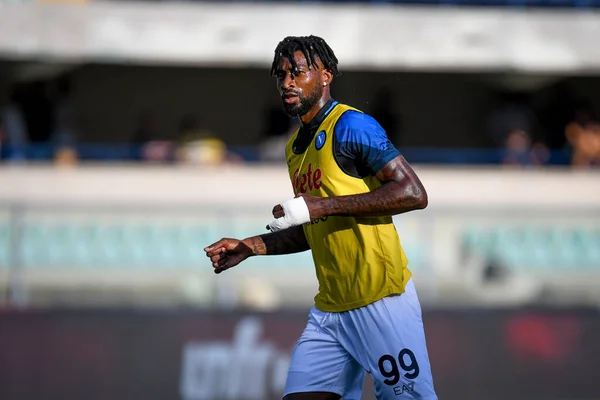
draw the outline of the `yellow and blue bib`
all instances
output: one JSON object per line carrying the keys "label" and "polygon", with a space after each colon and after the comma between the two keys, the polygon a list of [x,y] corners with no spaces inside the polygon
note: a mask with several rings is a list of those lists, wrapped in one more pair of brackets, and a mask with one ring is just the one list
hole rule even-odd
{"label": "yellow and blue bib", "polygon": [[[315,298],[315,306],[322,311],[339,312],[364,306],[389,295],[403,293],[411,274],[407,267],[408,263],[391,217],[364,217],[330,216],[303,225],[304,232],[311,249],[319,285],[319,291]],[[291,137],[286,147],[286,156],[290,177],[295,194],[304,193],[319,197],[351,195],[369,192],[382,186],[375,174],[384,165],[400,153],[389,141],[384,130],[373,118],[349,106],[332,101],[324,107],[312,123],[312,131],[302,128]]]}

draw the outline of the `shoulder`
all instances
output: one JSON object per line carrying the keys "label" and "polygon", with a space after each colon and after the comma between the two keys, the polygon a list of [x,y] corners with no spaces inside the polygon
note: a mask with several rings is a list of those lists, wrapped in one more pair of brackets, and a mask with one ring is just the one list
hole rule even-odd
{"label": "shoulder", "polygon": [[383,129],[379,123],[371,116],[363,112],[357,110],[349,109],[342,114],[339,118],[336,125],[336,130],[349,130],[364,131],[373,133],[378,132],[383,132]]}
{"label": "shoulder", "polygon": [[347,110],[339,117],[334,130],[335,137],[338,143],[348,143],[348,142],[376,147],[380,147],[383,143],[387,142],[387,136],[385,131],[377,121],[371,116],[360,111],[351,110]]}
{"label": "shoulder", "polygon": [[[334,152],[339,164],[347,165],[351,163],[355,169],[355,174],[349,168],[344,168],[345,172],[353,176],[359,176],[374,175],[388,162],[399,155],[399,151],[390,141],[385,131],[377,121],[371,115],[352,109],[347,109],[338,119],[334,132]],[[350,159],[352,162],[343,162]]]}

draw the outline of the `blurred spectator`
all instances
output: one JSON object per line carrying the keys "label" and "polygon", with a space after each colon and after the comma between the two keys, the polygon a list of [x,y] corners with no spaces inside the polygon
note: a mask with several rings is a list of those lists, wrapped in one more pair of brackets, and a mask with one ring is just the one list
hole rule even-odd
{"label": "blurred spectator", "polygon": [[527,132],[516,128],[509,133],[506,140],[505,155],[503,159],[503,164],[512,166],[521,165],[519,166],[538,165],[546,164],[549,158],[549,151],[543,144],[539,143],[532,144],[531,138]]}
{"label": "blurred spectator", "polygon": [[567,125],[565,131],[565,135],[572,148],[572,165],[578,167],[600,166],[600,123],[591,119],[580,121],[574,121]]}
{"label": "blurred spectator", "polygon": [[241,158],[228,151],[226,144],[215,134],[207,128],[202,127],[198,119],[192,115],[187,115],[182,118],[178,132],[178,144],[176,152],[176,159],[180,162],[187,164],[202,165],[217,165],[228,162],[240,162]]}
{"label": "blurred spectator", "polygon": [[10,160],[22,160],[26,158],[29,141],[29,136],[25,118],[20,105],[22,92],[22,87],[17,85],[11,88],[7,104],[3,107],[0,116],[2,123],[2,139],[5,157]]}
{"label": "blurred spectator", "polygon": [[402,123],[394,104],[394,97],[391,91],[385,87],[381,87],[376,94],[372,108],[369,113],[383,128],[386,132],[389,138],[396,146],[400,146]]}
{"label": "blurred spectator", "polygon": [[63,146],[56,149],[54,153],[54,161],[55,165],[60,166],[72,166],[77,164],[79,160],[79,156],[75,147],[67,146]]}

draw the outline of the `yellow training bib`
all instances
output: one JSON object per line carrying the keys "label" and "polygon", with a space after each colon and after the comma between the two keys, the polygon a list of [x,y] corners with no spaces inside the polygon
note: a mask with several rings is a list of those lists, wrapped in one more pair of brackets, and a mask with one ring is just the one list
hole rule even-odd
{"label": "yellow training bib", "polygon": [[[411,274],[407,266],[408,262],[400,243],[399,238],[391,217],[362,217],[331,216],[304,224],[304,232],[311,249],[319,285],[319,291],[315,298],[315,306],[321,310],[331,312],[340,312],[364,306],[389,295],[403,293]],[[307,149],[301,154],[295,154],[291,148],[299,132],[293,134],[286,147],[286,155],[290,176],[295,194],[305,193],[313,196],[324,197],[351,195],[369,192],[381,186],[381,182],[374,176],[359,178],[348,175],[338,165],[334,156],[334,128],[339,118],[348,110],[359,111],[351,107],[337,103],[322,122]]]}

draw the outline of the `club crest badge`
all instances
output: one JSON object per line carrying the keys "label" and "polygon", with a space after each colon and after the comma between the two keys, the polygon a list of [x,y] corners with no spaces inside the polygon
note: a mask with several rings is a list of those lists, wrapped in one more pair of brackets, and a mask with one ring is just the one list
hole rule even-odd
{"label": "club crest badge", "polygon": [[324,146],[326,139],[326,135],[325,131],[321,131],[316,135],[315,142],[315,146],[317,150],[319,150]]}

